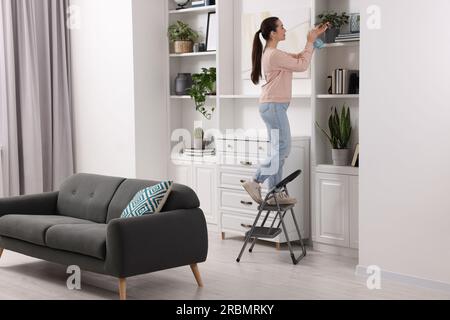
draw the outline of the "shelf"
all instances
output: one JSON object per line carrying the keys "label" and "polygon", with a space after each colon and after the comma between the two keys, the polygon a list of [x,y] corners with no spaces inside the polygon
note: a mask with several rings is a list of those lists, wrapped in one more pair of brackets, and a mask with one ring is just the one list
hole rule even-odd
{"label": "shelf", "polygon": [[[179,100],[181,99],[190,100],[192,99],[191,96],[186,95],[180,96],[175,95],[171,95],[170,97],[171,99],[175,99]],[[208,96],[205,98],[210,99],[215,99],[218,97],[216,96]]]}
{"label": "shelf", "polygon": [[355,47],[360,45],[360,41],[358,39],[358,41],[340,42],[325,44],[324,48],[328,48],[345,47]]}
{"label": "shelf", "polygon": [[359,174],[359,167],[343,166],[325,165],[323,164],[321,165],[316,166],[316,172],[321,173],[339,174],[348,175],[358,176]]}
{"label": "shelf", "polygon": [[171,10],[170,9],[169,14],[179,14],[192,13],[196,13],[211,12],[216,10],[216,6],[214,5],[210,6],[203,6],[199,7],[191,8],[176,10]]}
{"label": "shelf", "polygon": [[170,54],[171,59],[172,58],[185,57],[191,57],[208,56],[216,56],[216,51],[208,51],[206,52],[196,52],[180,54]]}
{"label": "shelf", "polygon": [[[221,95],[220,98],[223,99],[258,99],[261,97],[258,95]],[[293,94],[292,99],[310,99],[311,97],[311,95],[294,95]]]}
{"label": "shelf", "polygon": [[357,99],[359,98],[359,94],[345,94],[347,95],[340,94],[336,94],[332,95],[328,94],[321,94],[316,96],[319,99]]}

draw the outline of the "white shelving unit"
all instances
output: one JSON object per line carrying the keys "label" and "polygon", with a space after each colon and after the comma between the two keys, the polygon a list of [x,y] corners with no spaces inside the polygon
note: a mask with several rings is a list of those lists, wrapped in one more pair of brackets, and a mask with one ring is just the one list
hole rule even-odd
{"label": "white shelving unit", "polygon": [[[205,41],[208,12],[215,11],[217,16],[217,31],[218,38],[217,51],[212,53],[193,53],[176,55],[167,50],[168,85],[167,96],[170,136],[176,129],[182,129],[191,134],[196,126],[201,125],[205,131],[212,130],[224,134],[223,146],[216,145],[217,156],[204,161],[195,161],[182,155],[169,155],[171,178],[175,181],[192,187],[198,195],[206,218],[211,228],[225,233],[245,234],[245,229],[240,225],[251,223],[256,213],[255,208],[248,205],[251,200],[242,187],[240,180],[251,177],[256,171],[257,165],[262,159],[267,157],[267,131],[259,113],[259,94],[254,90],[258,89],[243,78],[237,62],[241,48],[240,29],[242,0],[216,0],[215,7],[175,10],[174,0],[167,0],[167,27],[178,19],[187,23],[201,35],[200,42]],[[301,168],[304,174],[292,187],[291,192],[301,203],[296,210],[297,217],[304,229],[303,236],[309,239],[310,229],[310,196],[309,192],[310,176],[310,137],[303,134],[296,134],[293,139],[292,155],[286,165],[286,174]],[[217,96],[208,98],[207,106],[216,108],[211,120],[206,120],[195,108],[194,101],[187,96],[178,96],[174,94],[174,80],[178,73],[196,73],[207,67],[217,67]],[[302,116],[303,122],[299,125],[298,119],[293,119],[292,125],[304,129],[306,123],[309,126],[312,94],[294,94],[290,112],[297,116]],[[237,146],[239,141],[227,134],[231,130],[243,131],[243,139],[247,140],[248,148],[241,152]],[[281,235],[271,241],[279,243],[285,242],[285,236]],[[180,142],[171,142],[172,149],[180,149]],[[255,138],[252,129],[261,130],[264,136],[257,133]],[[290,221],[288,229],[291,230],[293,225]],[[232,157],[232,163],[227,161]],[[291,236],[295,239],[295,232]]]}
{"label": "white shelving unit", "polygon": [[317,94],[317,99],[359,99],[359,94],[345,94],[340,95],[334,94],[319,94],[318,96]]}
{"label": "white shelving unit", "polygon": [[[311,182],[312,198],[312,238],[314,245],[318,249],[351,256],[358,257],[358,195],[359,169],[351,166],[342,167],[332,166],[331,151],[331,145],[321,131],[313,127],[312,140],[312,166],[313,170]],[[359,140],[359,95],[327,95],[328,89],[327,77],[331,75],[334,69],[340,68],[354,70],[359,70],[359,41],[327,44],[325,48],[316,52],[313,64],[313,97],[312,101],[313,109],[313,123],[317,122],[324,128],[328,130],[328,121],[331,107],[336,106],[340,111],[344,103],[350,110],[352,119],[353,135],[351,143],[351,157]],[[325,11],[332,11],[352,13],[360,11],[356,3],[343,0],[314,0],[314,17]]]}
{"label": "white shelving unit", "polygon": [[[258,99],[261,97],[258,95],[221,95],[220,98],[223,99]],[[292,99],[310,99],[311,97],[311,95],[293,95]]]}
{"label": "white shelving unit", "polygon": [[325,44],[325,48],[333,48],[350,47],[356,47],[360,45],[359,41],[351,41],[347,42],[339,42],[327,44]]}
{"label": "white shelving unit", "polygon": [[169,10],[169,14],[172,15],[177,15],[193,13],[198,13],[211,12],[216,11],[216,6],[214,5],[210,6],[205,6],[193,8],[179,9],[180,10],[175,9],[173,10]]}
{"label": "white shelving unit", "polygon": [[216,52],[214,51],[209,51],[205,52],[198,52],[179,54],[170,54],[170,57],[173,58],[191,57],[195,57],[212,56],[216,56]]}

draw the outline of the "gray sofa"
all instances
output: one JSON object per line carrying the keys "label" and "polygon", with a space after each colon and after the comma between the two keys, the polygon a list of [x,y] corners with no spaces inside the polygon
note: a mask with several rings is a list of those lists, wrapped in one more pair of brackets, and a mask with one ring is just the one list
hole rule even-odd
{"label": "gray sofa", "polygon": [[126,299],[126,278],[134,276],[182,266],[190,265],[199,286],[203,286],[197,264],[206,261],[208,248],[207,228],[203,212],[199,207],[199,201],[194,191],[185,186],[174,184],[170,195],[161,213],[134,218],[120,219],[121,213],[138,191],[158,183],[154,181],[137,180],[86,174],[77,174],[66,180],[62,185],[59,192],[0,199],[0,257],[4,249],[64,265],[76,265],[85,270],[117,277],[119,281],[120,299]]}

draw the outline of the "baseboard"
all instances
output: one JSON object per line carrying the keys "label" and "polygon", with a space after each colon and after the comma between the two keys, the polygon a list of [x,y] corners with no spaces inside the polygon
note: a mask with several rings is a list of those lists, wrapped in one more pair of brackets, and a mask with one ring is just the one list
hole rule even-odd
{"label": "baseboard", "polygon": [[[382,281],[384,280],[382,279],[398,282],[403,284],[421,287],[435,290],[439,290],[447,292],[450,292],[450,283],[447,283],[434,280],[426,279],[399,273],[383,270],[381,270]],[[357,276],[364,277],[368,277],[367,270],[367,266],[358,265],[356,268],[355,273]]]}
{"label": "baseboard", "polygon": [[360,252],[356,249],[341,247],[330,245],[320,243],[316,242],[313,241],[313,246],[314,250],[321,252],[352,258],[358,258]]}

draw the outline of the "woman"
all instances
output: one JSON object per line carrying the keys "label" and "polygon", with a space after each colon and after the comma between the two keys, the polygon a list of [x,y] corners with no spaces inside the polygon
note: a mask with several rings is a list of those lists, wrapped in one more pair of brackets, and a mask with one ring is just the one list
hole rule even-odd
{"label": "woman", "polygon": [[[292,96],[292,86],[293,72],[303,72],[307,70],[311,62],[316,39],[327,30],[329,24],[324,24],[310,31],[307,37],[307,43],[304,51],[298,54],[290,54],[277,49],[278,44],[286,39],[286,30],[280,20],[276,17],[271,17],[264,20],[259,31],[255,34],[252,54],[253,68],[251,77],[253,84],[258,85],[262,75],[261,69],[264,68],[266,83],[262,88],[262,94],[260,100],[260,114],[266,125],[272,148],[272,155],[262,163],[252,181],[247,181],[242,185],[255,202],[262,203],[261,190],[261,185],[269,178],[269,189],[274,187],[283,179],[283,168],[286,159],[289,155],[291,150],[291,138],[290,127],[287,112]],[[283,193],[277,193],[276,197],[279,204],[295,204],[297,201]],[[267,42],[264,51],[260,36]],[[276,200],[272,198],[269,204],[274,205]]]}

